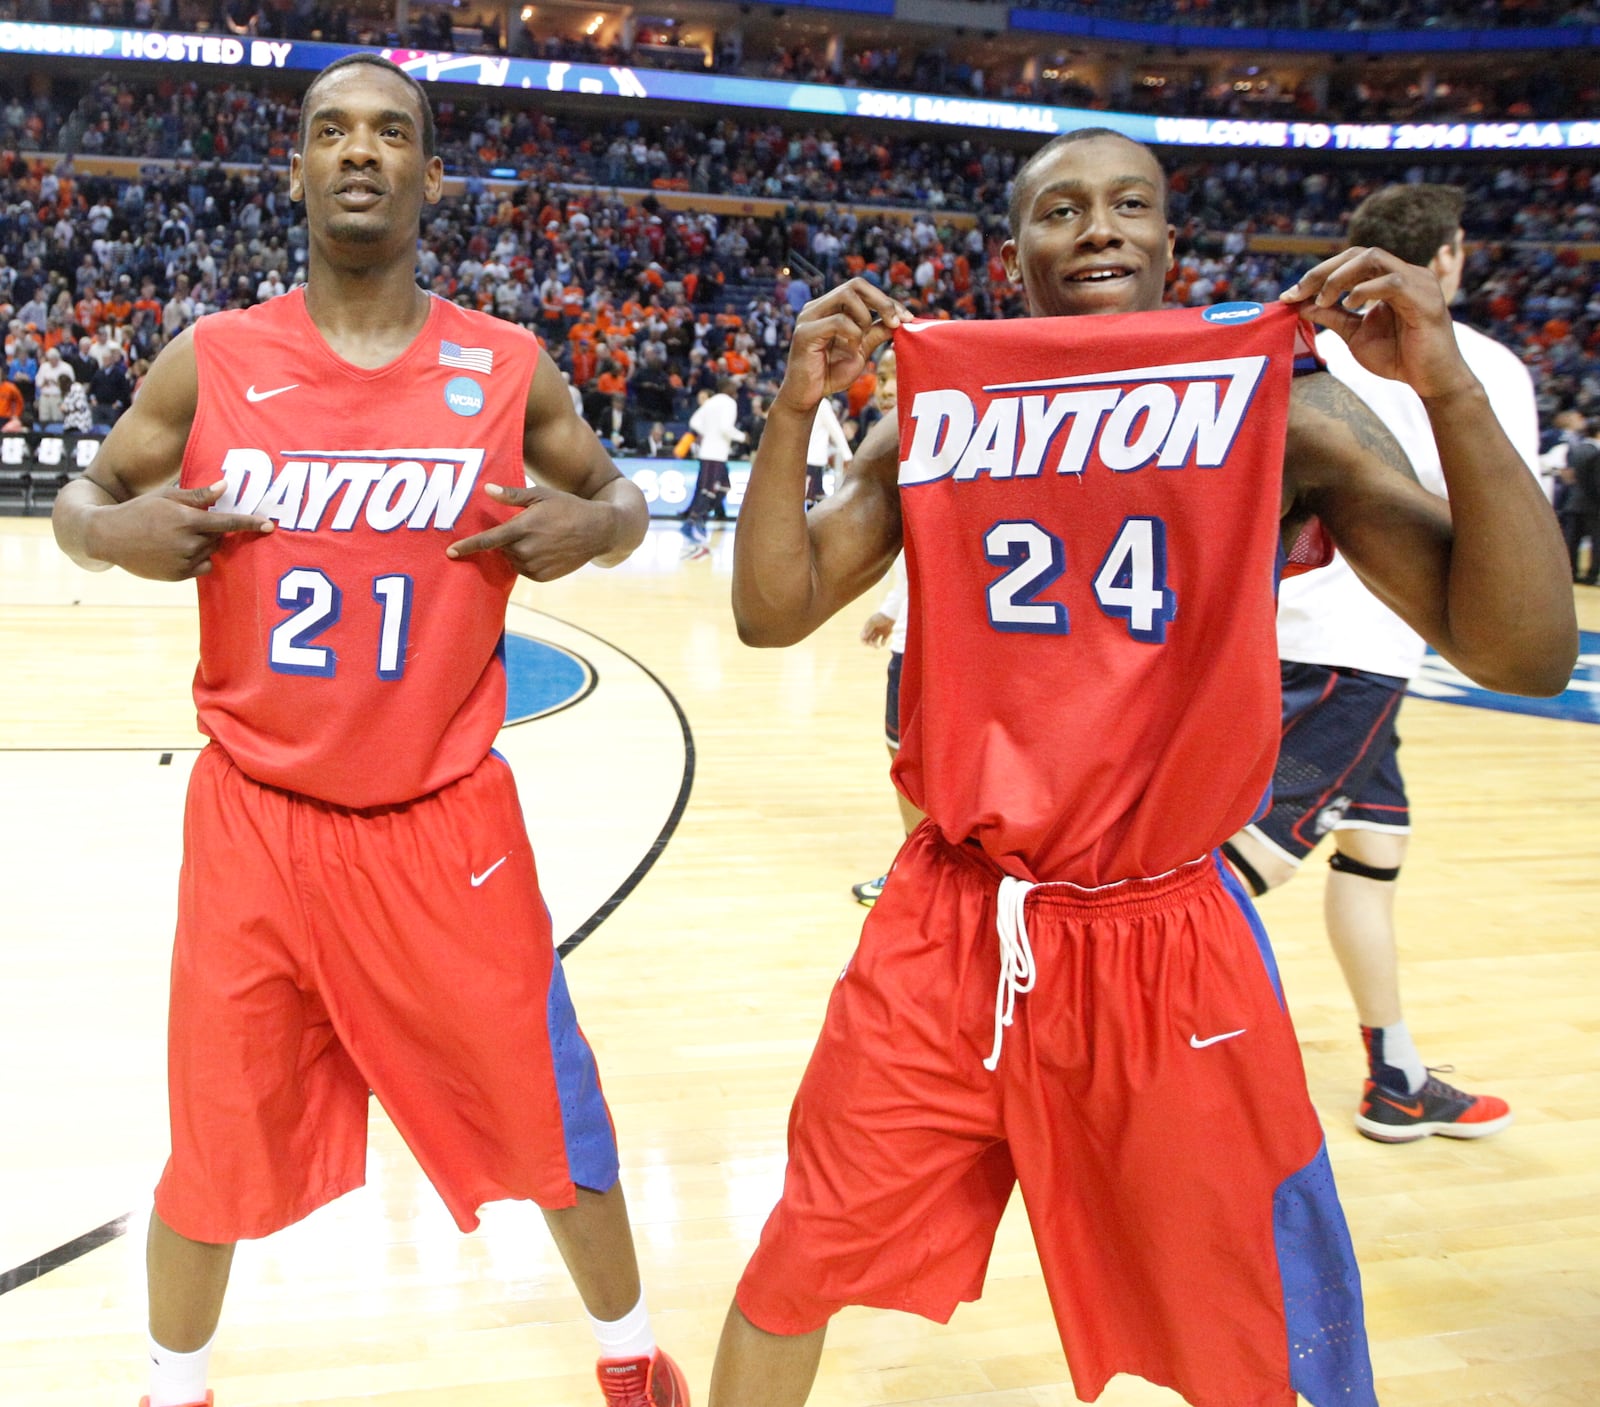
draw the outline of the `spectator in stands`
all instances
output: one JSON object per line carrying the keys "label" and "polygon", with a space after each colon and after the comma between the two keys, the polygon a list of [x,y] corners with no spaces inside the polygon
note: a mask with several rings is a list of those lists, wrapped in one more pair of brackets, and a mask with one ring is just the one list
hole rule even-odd
{"label": "spectator in stands", "polygon": [[10,378],[0,379],[0,424],[8,428],[23,429],[22,421],[25,414],[25,400],[19,387]]}
{"label": "spectator in stands", "polygon": [[29,325],[43,326],[48,318],[49,310],[41,295],[42,287],[35,290],[32,294],[17,310],[16,318],[25,327]]}
{"label": "spectator in stands", "polygon": [[88,389],[95,423],[110,426],[121,412],[131,403],[132,389],[120,346],[113,343],[108,357],[90,379]]}
{"label": "spectator in stands", "polygon": [[99,369],[99,363],[92,354],[93,339],[87,336],[81,336],[74,342],[65,340],[62,344],[64,360],[68,362],[77,382],[86,386],[88,382]]}
{"label": "spectator in stands", "polygon": [[121,343],[114,337],[112,326],[108,323],[99,323],[96,328],[89,349],[89,355],[97,369],[102,369],[115,359],[122,357]]}
{"label": "spectator in stands", "polygon": [[67,389],[77,380],[73,370],[62,358],[59,347],[50,347],[45,354],[45,359],[36,379],[36,415],[40,423],[47,425],[61,420],[63,404]]}
{"label": "spectator in stands", "polygon": [[674,441],[661,421],[652,422],[639,448],[639,453],[645,457],[654,458],[668,457],[673,453]]}
{"label": "spectator in stands", "polygon": [[194,321],[196,314],[194,301],[190,294],[190,281],[187,275],[180,273],[175,277],[175,291],[163,308],[163,330],[167,338],[171,339]]}
{"label": "spectator in stands", "polygon": [[802,278],[797,275],[791,275],[784,291],[784,298],[792,313],[798,314],[811,299],[812,294],[809,284]]}
{"label": "spectator in stands", "polygon": [[88,434],[93,428],[93,416],[85,386],[81,381],[75,381],[68,388],[62,405],[62,419],[65,430]]}
{"label": "spectator in stands", "polygon": [[[1589,586],[1600,585],[1600,444],[1587,435],[1569,448],[1566,463],[1561,475],[1565,489],[1558,503],[1558,514],[1568,551],[1574,581]],[[1588,544],[1587,564],[1580,573],[1581,547],[1586,540]]]}
{"label": "spectator in stands", "polygon": [[621,390],[612,392],[595,428],[600,438],[614,454],[625,454],[634,452],[637,426],[634,411],[628,406],[625,393]]}
{"label": "spectator in stands", "polygon": [[18,387],[25,399],[31,403],[35,393],[35,381],[39,367],[39,347],[35,330],[30,326],[16,341],[5,363],[5,376]]}

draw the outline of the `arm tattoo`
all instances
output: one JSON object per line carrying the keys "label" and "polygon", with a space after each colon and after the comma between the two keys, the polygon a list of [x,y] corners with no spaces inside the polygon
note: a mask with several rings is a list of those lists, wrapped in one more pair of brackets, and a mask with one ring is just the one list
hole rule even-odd
{"label": "arm tattoo", "polygon": [[1361,449],[1375,459],[1416,482],[1416,472],[1400,443],[1365,402],[1330,373],[1320,372],[1298,378],[1295,383],[1302,404],[1345,427]]}

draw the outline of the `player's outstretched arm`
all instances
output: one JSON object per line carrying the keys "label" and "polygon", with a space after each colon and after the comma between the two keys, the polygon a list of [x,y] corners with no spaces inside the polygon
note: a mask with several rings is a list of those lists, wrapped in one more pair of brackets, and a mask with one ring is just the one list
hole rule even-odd
{"label": "player's outstretched arm", "polygon": [[87,472],[64,486],[56,500],[51,521],[59,545],[77,564],[93,571],[119,565],[134,575],[161,580],[178,580],[211,572],[210,556],[229,532],[272,532],[275,522],[262,516],[208,511],[221,495],[224,483],[185,491],[171,486],[178,476],[198,404],[199,389],[192,329],[187,329],[159,354],[131,407],[118,419]]}
{"label": "player's outstretched arm", "polygon": [[1285,480],[1295,507],[1318,514],[1365,583],[1450,661],[1487,688],[1543,696],[1564,689],[1577,654],[1577,631],[1566,552],[1550,505],[1500,426],[1483,388],[1462,359],[1438,283],[1432,275],[1381,250],[1355,248],[1318,265],[1282,295],[1315,322],[1339,333],[1366,369],[1410,384],[1427,409],[1450,493],[1448,506],[1396,470],[1405,455],[1375,415],[1353,394],[1325,373],[1297,379],[1291,409]]}
{"label": "player's outstretched arm", "polygon": [[541,355],[531,384],[526,411],[523,451],[526,472],[538,482],[533,486],[513,489],[491,484],[484,490],[499,503],[522,510],[493,529],[451,544],[446,553],[456,559],[487,550],[502,550],[522,574],[540,582],[557,579],[590,562],[609,567],[626,559],[642,540],[648,526],[648,511],[642,493],[620,473],[591,428],[575,411],[567,385],[550,359]]}
{"label": "player's outstretched arm", "polygon": [[849,386],[910,313],[866,280],[854,279],[806,305],[797,321],[783,384],[771,405],[740,513],[734,553],[733,608],[740,638],[749,645],[780,646],[798,642],[884,575],[900,546],[901,530],[897,488],[898,442],[893,420],[875,426],[846,470],[840,488],[808,514],[805,510],[806,455],[817,407],[824,397]]}

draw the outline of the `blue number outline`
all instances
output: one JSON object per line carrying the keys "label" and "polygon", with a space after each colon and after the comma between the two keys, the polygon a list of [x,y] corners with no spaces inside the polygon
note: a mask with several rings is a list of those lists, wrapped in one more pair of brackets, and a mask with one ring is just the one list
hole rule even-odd
{"label": "blue number outline", "polygon": [[[1062,541],[1036,521],[1029,519],[1004,519],[996,522],[984,532],[982,539],[985,559],[992,564],[1009,566],[1011,570],[991,582],[985,592],[986,609],[992,629],[1008,633],[1070,634],[1070,617],[1066,606],[1060,602],[1036,600],[1038,593],[1056,581],[1065,569],[1065,553]],[[1027,542],[1015,542],[1004,554],[990,551],[990,538],[997,530],[1008,527],[1030,527],[1038,530],[1050,545],[1051,561],[1019,584],[1005,599],[1008,606],[1014,608],[1039,607],[1053,612],[1052,621],[1001,621],[994,618],[994,600],[996,589],[1034,562],[1035,554]],[[1025,590],[1028,594],[1020,596],[1016,593]]]}
{"label": "blue number outline", "polygon": [[[371,589],[372,598],[380,605],[380,617],[376,655],[377,677],[383,680],[396,680],[402,678],[405,672],[414,587],[414,579],[407,573],[387,573],[373,578]],[[380,586],[390,582],[402,583],[400,614],[397,631],[397,665],[387,671],[383,666],[384,636],[391,609],[390,598],[380,590]]]}
{"label": "blue number outline", "polygon": [[[342,591],[325,572],[313,567],[297,566],[285,571],[277,583],[276,600],[280,606],[301,608],[275,626],[269,636],[268,663],[272,671],[285,674],[329,678],[334,677],[338,657],[330,647],[310,646],[311,642],[338,622],[342,615]],[[320,665],[305,665],[282,662],[275,658],[281,632],[285,632],[317,608],[315,587],[311,586],[290,590],[286,585],[290,577],[302,572],[316,576],[329,587],[332,594],[328,610],[303,625],[302,629],[282,640],[285,650],[318,649],[324,659]]]}
{"label": "blue number outline", "polygon": [[[1161,518],[1147,515],[1130,515],[1125,517],[1092,578],[1093,593],[1101,611],[1109,617],[1123,620],[1131,637],[1145,643],[1165,643],[1167,625],[1177,614],[1176,594],[1166,585],[1167,562],[1165,525]],[[1132,607],[1109,605],[1100,595],[1099,582],[1126,535],[1130,524],[1143,521],[1151,525],[1151,589],[1159,594],[1162,603],[1154,611],[1151,626],[1144,631],[1134,626]],[[1133,551],[1130,543],[1123,565],[1107,584],[1116,588],[1133,588],[1132,573]]]}

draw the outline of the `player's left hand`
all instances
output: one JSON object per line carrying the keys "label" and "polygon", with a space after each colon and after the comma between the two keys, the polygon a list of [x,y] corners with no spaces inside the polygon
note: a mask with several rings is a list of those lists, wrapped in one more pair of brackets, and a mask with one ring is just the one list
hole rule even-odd
{"label": "player's left hand", "polygon": [[1439,283],[1430,270],[1409,264],[1383,249],[1352,247],[1317,265],[1279,295],[1280,301],[1300,305],[1304,317],[1341,335],[1361,365],[1376,374],[1403,381],[1424,398],[1447,397],[1477,384],[1460,352]]}
{"label": "player's left hand", "polygon": [[616,517],[610,505],[539,486],[511,487],[488,483],[484,491],[497,502],[523,510],[495,527],[449,545],[446,555],[457,560],[490,550],[501,550],[521,574],[539,582],[553,581],[574,571],[614,548]]}

